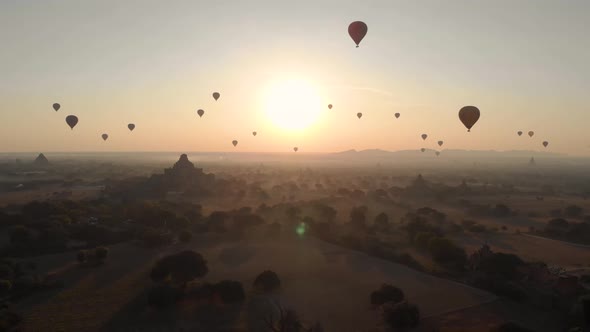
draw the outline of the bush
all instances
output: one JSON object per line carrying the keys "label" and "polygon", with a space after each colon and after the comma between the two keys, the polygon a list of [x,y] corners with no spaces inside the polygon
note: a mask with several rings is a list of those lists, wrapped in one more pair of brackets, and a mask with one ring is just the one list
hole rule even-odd
{"label": "bush", "polygon": [[77,254],[77,259],[79,263],[85,263],[88,259],[88,252],[85,250],[80,250]]}
{"label": "bush", "polygon": [[218,294],[221,299],[224,303],[232,303],[243,302],[245,299],[245,293],[242,285],[240,282],[228,280],[223,280],[213,286],[214,293]]}
{"label": "bush", "polygon": [[467,256],[465,250],[455,245],[451,240],[444,238],[440,237],[432,238],[429,244],[429,250],[434,260],[442,264],[450,266],[459,270],[463,268],[467,260]]}
{"label": "bush", "polygon": [[192,238],[192,233],[188,231],[184,230],[186,231],[182,231],[179,235],[179,240],[184,243],[190,242],[190,241]]}
{"label": "bush", "polygon": [[208,272],[207,262],[202,256],[202,255],[193,251],[187,250],[172,255],[166,256],[157,261],[150,274],[151,279],[156,282],[162,282],[169,279],[174,283],[182,285],[185,285],[188,281],[205,276]]}
{"label": "bush", "polygon": [[253,284],[254,288],[266,292],[272,292],[280,289],[281,282],[278,276],[274,271],[266,270],[257,276]]}
{"label": "bush", "polygon": [[383,318],[386,323],[391,327],[395,329],[400,329],[416,327],[418,325],[420,318],[419,310],[417,306],[408,303],[404,301],[396,304],[389,304],[384,307],[383,314]]}
{"label": "bush", "polygon": [[0,296],[3,296],[7,294],[12,288],[12,283],[10,280],[0,279]]}
{"label": "bush", "polygon": [[405,296],[402,290],[396,287],[389,284],[383,284],[379,289],[371,293],[370,300],[371,304],[377,306],[382,305],[388,302],[398,303],[404,300]]}
{"label": "bush", "polygon": [[107,258],[108,254],[108,248],[104,247],[99,247],[95,249],[95,256],[98,261],[98,262],[102,262]]}
{"label": "bush", "polygon": [[524,265],[524,262],[517,256],[513,254],[499,253],[494,253],[487,257],[480,262],[479,266],[479,270],[486,273],[490,275],[498,275],[506,279],[514,279],[517,274],[517,267]]}
{"label": "bush", "polygon": [[414,237],[414,242],[418,248],[425,249],[427,249],[431,240],[432,239],[438,236],[431,232],[420,232]]}
{"label": "bush", "polygon": [[174,305],[178,300],[182,298],[182,291],[178,288],[167,285],[157,285],[150,290],[148,294],[148,304],[158,309],[162,309],[170,307]]}

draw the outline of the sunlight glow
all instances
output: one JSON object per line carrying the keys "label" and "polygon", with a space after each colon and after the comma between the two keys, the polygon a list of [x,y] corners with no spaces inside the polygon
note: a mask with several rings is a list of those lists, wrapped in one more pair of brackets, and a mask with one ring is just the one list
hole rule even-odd
{"label": "sunlight glow", "polygon": [[282,129],[291,130],[302,130],[311,126],[318,118],[322,110],[321,103],[321,99],[316,88],[306,80],[292,79],[271,84],[267,90],[265,96],[265,110],[267,115],[274,125]]}

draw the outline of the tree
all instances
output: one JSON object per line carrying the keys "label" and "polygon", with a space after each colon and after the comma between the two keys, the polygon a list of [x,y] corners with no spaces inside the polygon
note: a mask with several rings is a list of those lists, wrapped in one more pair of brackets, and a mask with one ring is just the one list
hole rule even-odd
{"label": "tree", "polygon": [[389,227],[389,217],[386,213],[382,212],[375,217],[374,222],[375,227],[379,230],[384,231],[388,229]]}
{"label": "tree", "polygon": [[429,247],[430,240],[436,237],[437,237],[437,235],[431,232],[420,232],[418,233],[417,233],[414,239],[414,242],[417,247],[423,249],[428,249]]}
{"label": "tree", "polygon": [[300,218],[301,210],[299,207],[295,206],[291,206],[285,211],[286,215],[290,221],[294,221]]}
{"label": "tree", "polygon": [[337,210],[330,206],[325,204],[319,203],[314,206],[314,207],[317,212],[322,220],[330,223],[334,221],[337,215]]}
{"label": "tree", "polygon": [[86,250],[79,250],[77,254],[77,259],[80,264],[85,263],[88,259],[88,254]]}
{"label": "tree", "polygon": [[175,287],[169,286],[171,285],[157,285],[151,289],[148,293],[148,304],[158,309],[163,309],[171,306],[175,304],[178,300],[182,298],[182,291]]}
{"label": "tree", "polygon": [[109,250],[105,247],[97,247],[94,253],[95,257],[99,263],[102,263],[107,258]]}
{"label": "tree", "polygon": [[493,275],[498,275],[504,278],[509,279],[514,279],[517,274],[517,268],[525,263],[517,256],[513,254],[499,253],[494,253],[483,258],[479,264],[479,270],[488,274]]}
{"label": "tree", "polygon": [[465,250],[461,248],[456,245],[450,240],[446,238],[440,237],[435,237],[430,240],[429,245],[429,249],[430,253],[434,260],[440,263],[459,270],[463,269],[465,265],[467,260],[467,256]]}
{"label": "tree", "polygon": [[210,229],[211,229],[217,232],[221,232],[225,231],[225,221],[230,217],[228,213],[223,211],[214,211],[209,215],[208,220]]}
{"label": "tree", "polygon": [[157,261],[152,270],[150,276],[153,281],[158,282],[162,282],[168,280],[176,284],[184,286],[188,281],[205,276],[208,272],[207,262],[200,254],[190,250],[186,250],[181,252],[164,257]]}
{"label": "tree", "polygon": [[350,221],[354,228],[364,229],[366,226],[366,213],[368,212],[368,208],[365,206],[356,206],[358,207],[353,207],[350,213]]}
{"label": "tree", "polygon": [[576,218],[581,216],[583,212],[583,209],[580,207],[576,205],[571,205],[567,207],[566,206],[565,213],[567,217],[569,217]]}
{"label": "tree", "polygon": [[224,303],[234,303],[241,302],[245,300],[245,293],[241,283],[237,281],[223,280],[214,285],[213,286],[213,292],[219,296]]}
{"label": "tree", "polygon": [[404,300],[405,296],[403,292],[400,288],[393,286],[389,284],[383,284],[379,289],[371,293],[370,297],[370,301],[372,305],[378,306],[390,302],[394,303],[398,303]]}
{"label": "tree", "polygon": [[11,233],[10,238],[11,243],[16,244],[23,244],[27,243],[32,239],[33,235],[31,230],[25,226],[21,225],[16,225],[13,229]]}
{"label": "tree", "polygon": [[490,332],[534,332],[531,330],[523,327],[513,322],[505,322],[507,323],[503,323],[496,327],[491,329]]}
{"label": "tree", "polygon": [[270,270],[264,271],[256,277],[253,286],[255,289],[260,290],[266,292],[273,292],[281,288],[281,282],[278,276],[275,272]]}

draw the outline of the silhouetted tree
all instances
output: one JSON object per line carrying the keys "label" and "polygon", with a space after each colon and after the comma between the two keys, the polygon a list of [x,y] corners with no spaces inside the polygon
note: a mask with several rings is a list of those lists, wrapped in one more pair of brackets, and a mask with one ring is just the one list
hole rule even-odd
{"label": "silhouetted tree", "polygon": [[383,318],[386,323],[391,327],[395,329],[400,329],[416,327],[418,325],[420,318],[419,310],[417,306],[408,303],[404,301],[399,303],[393,304],[389,303],[383,306]]}
{"label": "silhouetted tree", "polygon": [[184,243],[190,242],[190,241],[192,238],[192,234],[190,231],[186,230],[182,231],[181,231],[179,235],[179,240]]}
{"label": "silhouetted tree", "polygon": [[178,300],[182,298],[182,291],[179,289],[170,285],[163,284],[154,286],[148,293],[148,304],[158,309],[162,309],[170,307],[174,305]]}
{"label": "silhouetted tree", "polygon": [[382,212],[376,216],[374,220],[374,224],[377,229],[381,231],[385,231],[388,230],[389,226],[389,217],[386,213]]}
{"label": "silhouetted tree", "polygon": [[581,216],[583,212],[583,209],[580,207],[576,205],[571,205],[567,207],[566,206],[565,213],[567,217],[576,218]]}
{"label": "silhouetted tree", "polygon": [[98,262],[102,263],[107,258],[109,250],[105,247],[97,247],[95,250],[94,255]]}
{"label": "silhouetted tree", "polygon": [[31,230],[25,226],[21,225],[20,225],[13,227],[10,237],[11,243],[16,244],[23,244],[28,243],[31,239],[32,241],[33,234]]}
{"label": "silhouetted tree", "polygon": [[280,289],[281,282],[278,276],[274,271],[267,270],[264,271],[256,277],[253,286],[255,289],[260,290],[266,292],[272,292]]}
{"label": "silhouetted tree", "polygon": [[494,253],[484,258],[483,258],[479,264],[479,270],[488,274],[493,275],[498,275],[504,278],[509,279],[514,279],[517,274],[517,268],[525,263],[517,256],[513,254],[499,253]]}
{"label": "silhouetted tree", "polygon": [[218,295],[224,303],[232,303],[241,302],[245,300],[245,293],[241,283],[237,281],[223,280],[213,286],[213,292]]}
{"label": "silhouetted tree", "polygon": [[464,249],[457,246],[450,239],[440,237],[436,237],[431,239],[429,243],[429,250],[431,255],[435,261],[453,268],[459,270],[463,269],[465,265],[467,260],[467,256]]}
{"label": "silhouetted tree", "polygon": [[364,229],[366,226],[366,213],[368,212],[368,208],[365,206],[356,206],[358,207],[353,207],[350,213],[350,221],[354,228]]}
{"label": "silhouetted tree", "polygon": [[86,250],[79,250],[77,254],[77,259],[80,264],[85,263],[88,259],[88,254]]}
{"label": "silhouetted tree", "polygon": [[400,288],[393,286],[389,284],[384,284],[377,290],[372,292],[370,296],[370,300],[371,304],[377,306],[382,305],[388,302],[398,303],[404,300],[405,296],[403,292]]}
{"label": "silhouetted tree", "polygon": [[176,284],[184,286],[188,281],[205,276],[208,272],[207,263],[205,259],[200,254],[193,251],[188,250],[164,257],[157,261],[151,272],[150,276],[154,282],[160,282],[170,280]]}

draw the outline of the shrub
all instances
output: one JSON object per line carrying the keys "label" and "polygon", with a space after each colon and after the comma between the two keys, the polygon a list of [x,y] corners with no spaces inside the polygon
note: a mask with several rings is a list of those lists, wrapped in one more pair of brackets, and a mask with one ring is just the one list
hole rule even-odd
{"label": "shrub", "polygon": [[404,300],[405,296],[402,290],[396,287],[389,284],[383,284],[379,289],[371,293],[370,297],[370,301],[372,305],[378,306],[390,302],[394,303],[398,303]]}
{"label": "shrub", "polygon": [[437,235],[431,232],[420,232],[415,236],[414,241],[414,242],[418,248],[427,249],[429,245],[431,239],[435,238],[436,236]]}
{"label": "shrub", "polygon": [[151,289],[148,293],[148,304],[158,309],[162,309],[170,307],[175,304],[178,300],[182,298],[182,291],[175,287],[168,285],[157,285]]}
{"label": "shrub", "polygon": [[97,249],[96,247],[94,254],[98,262],[102,262],[107,258],[108,254],[108,248],[104,247],[98,247]]}
{"label": "shrub", "polygon": [[184,231],[182,231],[179,235],[179,239],[180,241],[185,243],[190,242],[190,241],[192,238],[192,233],[186,230]]}
{"label": "shrub", "polygon": [[162,282],[169,279],[174,283],[182,285],[185,285],[188,281],[205,276],[208,272],[207,262],[202,256],[202,255],[193,251],[187,250],[172,255],[166,256],[157,261],[150,274],[151,279],[156,282]]}
{"label": "shrub", "polygon": [[274,271],[266,270],[257,276],[253,284],[254,288],[266,292],[272,292],[277,290],[281,287],[281,282],[278,276]]}
{"label": "shrub", "polygon": [[0,279],[0,295],[4,296],[5,295],[12,289],[12,283],[10,280]]}
{"label": "shrub", "polygon": [[462,269],[466,263],[467,257],[465,250],[455,245],[451,240],[444,238],[440,237],[432,238],[429,244],[429,250],[434,260],[442,264],[448,265],[453,267],[457,269]]}
{"label": "shrub", "polygon": [[504,278],[509,279],[515,279],[517,272],[517,267],[525,264],[519,257],[513,254],[499,253],[494,253],[487,257],[480,262],[479,266],[479,270],[488,274],[493,275],[498,275]]}
{"label": "shrub", "polygon": [[417,306],[410,304],[405,301],[395,304],[389,304],[385,306],[383,312],[383,318],[386,323],[391,327],[395,329],[400,329],[416,327],[418,325],[420,318],[419,310]]}
{"label": "shrub", "polygon": [[85,250],[79,250],[77,254],[77,259],[79,263],[85,263],[88,259],[88,252]]}
{"label": "shrub", "polygon": [[218,294],[221,299],[224,303],[232,303],[243,302],[245,299],[245,293],[243,287],[241,283],[237,281],[223,280],[213,286],[214,293]]}

